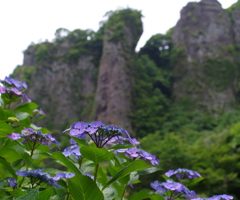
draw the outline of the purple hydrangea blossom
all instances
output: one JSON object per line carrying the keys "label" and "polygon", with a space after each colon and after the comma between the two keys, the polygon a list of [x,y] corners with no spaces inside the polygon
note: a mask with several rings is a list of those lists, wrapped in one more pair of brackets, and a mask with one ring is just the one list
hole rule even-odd
{"label": "purple hydrangea blossom", "polygon": [[10,187],[16,187],[17,183],[16,185],[16,180],[13,178],[7,178],[8,184],[9,182]]}
{"label": "purple hydrangea blossom", "polygon": [[228,195],[224,194],[222,195],[216,195],[212,197],[208,198],[201,198],[199,197],[191,199],[192,200],[232,200],[233,198],[233,196]]}
{"label": "purple hydrangea blossom", "polygon": [[117,144],[122,144],[125,142],[127,142],[133,145],[138,145],[139,143],[136,139],[132,139],[127,131],[116,126],[112,125],[103,125],[101,121],[97,121],[97,122],[86,123],[82,122],[76,122],[72,124],[70,128],[65,130],[64,132],[69,131],[71,136],[76,137],[80,139],[85,139],[87,135],[88,136],[89,136],[91,140],[95,143],[97,147],[101,148],[106,145],[119,143]]}
{"label": "purple hydrangea blossom", "polygon": [[0,94],[6,93],[6,88],[2,86],[0,86]]}
{"label": "purple hydrangea blossom", "polygon": [[48,173],[40,172],[44,169],[36,169],[38,170],[26,171],[18,171],[15,173],[19,176],[27,177],[29,178],[32,185],[34,187],[40,184],[41,183],[45,183],[49,185],[56,186],[54,187],[60,188],[60,187],[55,181]]}
{"label": "purple hydrangea blossom", "polygon": [[36,143],[37,142],[42,144],[43,145],[48,145],[50,148],[52,144],[55,144],[59,146],[60,144],[55,138],[54,139],[50,133],[46,134],[43,134],[39,131],[34,131],[33,129],[29,128],[21,130],[22,134],[17,133],[13,133],[6,136],[14,140],[17,140],[22,138],[24,139],[23,143],[30,142]]}
{"label": "purple hydrangea blossom", "polygon": [[222,195],[216,195],[212,197],[208,198],[208,200],[232,200],[233,198],[233,196],[228,195],[224,194]]}
{"label": "purple hydrangea blossom", "polygon": [[22,138],[21,134],[17,133],[13,133],[9,135],[6,136],[12,139],[13,140],[17,140]]}
{"label": "purple hydrangea blossom", "polygon": [[181,168],[180,168],[176,170],[170,170],[164,174],[168,177],[170,177],[174,175],[179,179],[185,179],[183,178],[193,179],[198,177],[202,177],[201,176],[198,172],[187,169]]}
{"label": "purple hydrangea blossom", "polygon": [[115,150],[114,154],[119,153],[125,153],[126,156],[133,159],[138,158],[145,160],[149,160],[150,161],[152,165],[158,165],[159,161],[156,156],[149,153],[141,149],[136,147],[131,147],[133,148],[121,149]]}
{"label": "purple hydrangea blossom", "polygon": [[171,199],[175,199],[177,197],[183,196],[188,199],[191,199],[196,197],[196,195],[194,191],[191,191],[181,183],[170,181],[172,180],[167,180],[167,182],[159,183],[158,181],[154,181],[154,182],[150,184],[152,188],[156,190],[156,192],[162,195],[165,199],[169,199],[169,196],[165,196],[170,193],[171,197]]}
{"label": "purple hydrangea blossom", "polygon": [[79,159],[81,155],[80,151],[80,147],[79,146],[75,144],[75,145],[70,146],[66,148],[63,152],[63,154],[67,157],[71,155],[72,155],[77,159]]}
{"label": "purple hydrangea blossom", "polygon": [[15,96],[20,97],[22,102],[24,101],[31,102],[31,101],[27,96],[25,92],[26,88],[27,90],[27,86],[26,82],[22,81],[18,81],[14,79],[7,77],[4,78],[6,79],[0,81],[4,86],[5,87],[0,86],[0,93],[3,94],[8,94],[12,99],[12,96]]}
{"label": "purple hydrangea blossom", "polygon": [[33,112],[35,118],[38,118],[42,116],[46,116],[46,115],[42,109],[41,108],[39,109],[35,109]]}
{"label": "purple hydrangea blossom", "polygon": [[73,173],[58,173],[58,175],[57,173],[55,177],[53,177],[53,181],[54,179],[56,181],[62,179],[60,178],[64,178],[68,179],[73,177],[76,175]]}
{"label": "purple hydrangea blossom", "polygon": [[12,78],[6,77],[5,78],[3,81],[0,82],[5,82],[11,86],[13,86],[20,90],[25,89],[27,89],[27,85],[25,81],[19,81]]}

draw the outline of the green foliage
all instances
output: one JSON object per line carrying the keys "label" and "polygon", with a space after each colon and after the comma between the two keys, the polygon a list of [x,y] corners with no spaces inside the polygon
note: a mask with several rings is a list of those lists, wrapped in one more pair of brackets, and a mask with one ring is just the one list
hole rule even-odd
{"label": "green foliage", "polygon": [[[108,21],[105,24],[105,30],[109,30],[108,36],[108,40],[112,42],[116,43],[120,41],[124,42],[125,30],[126,27],[131,29],[133,41],[133,45],[137,44],[139,38],[142,33],[143,29],[141,19],[142,15],[141,12],[133,9],[128,8],[126,9],[119,10],[113,11],[108,12],[104,15],[109,17]],[[135,45],[130,48],[135,48]]]}
{"label": "green foliage", "polygon": [[139,53],[140,55],[144,55],[144,54],[148,55],[150,59],[154,61],[157,66],[161,68],[171,68],[170,64],[171,60],[172,41],[171,40],[171,31],[169,31],[168,34],[164,35],[160,34],[157,34],[151,37],[142,48],[141,48]]}
{"label": "green foliage", "polygon": [[18,65],[14,70],[13,72],[10,76],[11,78],[18,77],[19,77],[28,84],[30,84],[32,75],[36,69],[36,66],[22,66]]}
{"label": "green foliage", "polygon": [[76,176],[68,181],[69,185],[69,189],[72,195],[75,200],[104,200],[104,199],[103,195],[98,187],[95,182],[88,177],[80,175],[76,175]]}
{"label": "green foliage", "polygon": [[229,60],[225,59],[223,59],[209,58],[205,60],[203,64],[204,73],[206,74],[206,80],[210,88],[211,87],[215,87],[221,91],[222,90],[227,88],[232,84],[232,80],[238,75],[237,67],[236,63],[233,62]]}
{"label": "green foliage", "polygon": [[37,65],[42,65],[51,64],[56,58],[55,54],[56,52],[56,48],[54,44],[53,43],[45,42],[43,43],[41,43],[34,46],[35,50],[35,54],[36,60]]}
{"label": "green foliage", "polygon": [[136,61],[134,71],[135,82],[134,87],[132,93],[133,108],[132,121],[133,127],[137,133],[138,137],[142,137],[149,133],[153,133],[154,131],[159,129],[162,123],[162,119],[169,108],[170,102],[166,95],[170,95],[171,84],[169,80],[171,75],[163,69],[157,67],[155,63],[146,55],[143,55]]}
{"label": "green foliage", "polygon": [[77,63],[79,59],[81,56],[92,55],[93,57],[93,61],[97,66],[98,64],[102,53],[103,33],[103,27],[101,27],[98,32],[95,32],[89,29],[85,30],[83,30],[77,29],[73,31],[68,33],[65,37],[61,37],[61,39],[56,38],[56,42],[59,43],[66,41],[68,41],[70,45],[70,48],[68,53],[64,55],[63,60],[65,62],[72,64]]}
{"label": "green foliage", "polygon": [[229,15],[231,15],[232,12],[237,9],[240,8],[240,1],[238,0],[237,2],[232,5],[228,8],[226,10]]}

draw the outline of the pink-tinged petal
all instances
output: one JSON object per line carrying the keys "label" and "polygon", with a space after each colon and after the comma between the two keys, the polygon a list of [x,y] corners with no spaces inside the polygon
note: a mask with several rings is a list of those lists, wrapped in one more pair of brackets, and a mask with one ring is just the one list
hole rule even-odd
{"label": "pink-tinged petal", "polygon": [[130,143],[134,145],[139,145],[140,144],[139,140],[138,142],[136,138],[134,138],[130,140]]}
{"label": "pink-tinged petal", "polygon": [[36,132],[31,128],[26,128],[21,131],[23,134],[32,134]]}
{"label": "pink-tinged petal", "polygon": [[6,136],[14,140],[17,140],[21,138],[21,134],[17,133],[13,133]]}
{"label": "pink-tinged petal", "polygon": [[2,93],[6,93],[6,88],[1,86],[0,87],[0,91],[1,95]]}
{"label": "pink-tinged petal", "polygon": [[11,88],[12,93],[13,92],[17,95],[22,95],[22,92],[20,91],[16,88]]}
{"label": "pink-tinged petal", "polygon": [[21,97],[22,101],[26,100],[24,101],[31,102],[31,98],[30,100],[25,93],[22,93],[22,99]]}

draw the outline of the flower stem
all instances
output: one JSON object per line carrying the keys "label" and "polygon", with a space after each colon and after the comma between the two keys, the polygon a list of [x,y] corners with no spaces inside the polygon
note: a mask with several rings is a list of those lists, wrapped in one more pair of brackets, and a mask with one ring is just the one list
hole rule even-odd
{"label": "flower stem", "polygon": [[95,168],[94,178],[94,182],[96,182],[97,178],[97,176],[99,164],[97,164]]}
{"label": "flower stem", "polygon": [[125,184],[125,186],[120,199],[122,200],[124,196],[127,186],[127,184]]}

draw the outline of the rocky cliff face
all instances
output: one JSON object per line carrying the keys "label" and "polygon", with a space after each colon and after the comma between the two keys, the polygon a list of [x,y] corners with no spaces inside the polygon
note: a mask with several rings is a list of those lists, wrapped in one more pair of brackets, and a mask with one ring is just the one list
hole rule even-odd
{"label": "rocky cliff face", "polygon": [[[27,81],[30,85],[28,95],[32,100],[40,105],[47,114],[47,119],[42,121],[42,124],[50,128],[63,129],[74,121],[82,121],[101,120],[107,124],[117,124],[129,130],[131,126],[131,121],[127,118],[131,110],[131,64],[131,57],[142,32],[141,12],[130,9],[126,9],[110,13],[109,19],[98,32],[77,30],[70,32],[65,29],[59,29],[56,33],[56,40],[51,43],[47,42],[35,45],[31,45],[24,53],[24,59],[23,66],[19,66],[15,71],[13,76]],[[66,33],[69,35],[61,37],[61,33]]]}
{"label": "rocky cliff face", "polygon": [[[35,66],[34,72],[32,73],[30,82],[31,86],[29,89],[28,94],[34,102],[36,102],[41,106],[48,116],[48,120],[51,119],[51,121],[43,121],[43,123],[51,127],[56,127],[56,125],[63,126],[67,124],[72,120],[82,118],[82,120],[88,120],[91,114],[96,86],[96,79],[94,73],[97,68],[96,64],[93,61],[93,55],[88,55],[80,56],[74,64],[63,60],[64,55],[68,55],[72,45],[70,40],[65,39],[56,44],[48,43],[44,43],[39,46],[31,46],[24,52],[24,60],[23,67],[28,67]],[[40,48],[42,48],[42,53],[45,54],[44,60],[39,60],[37,61]],[[44,53],[44,47],[46,51]],[[54,56],[54,59],[50,58]]]}
{"label": "rocky cliff face", "polygon": [[174,72],[176,79],[174,86],[173,93],[178,100],[184,97],[192,99],[201,110],[210,112],[223,111],[232,108],[236,101],[236,92],[235,83],[237,78],[236,75],[236,66],[234,62],[234,57],[231,51],[236,51],[234,40],[234,32],[235,35],[239,34],[237,30],[239,29],[238,24],[239,22],[237,13],[233,12],[232,15],[234,15],[236,20],[233,26],[231,18],[226,11],[222,9],[221,4],[215,0],[203,0],[198,3],[189,3],[181,10],[181,17],[173,31],[172,39],[176,49],[182,49],[182,56],[174,68]]}
{"label": "rocky cliff face", "polygon": [[[102,121],[107,124],[117,124],[130,130],[131,128],[131,121],[128,116],[131,112],[131,89],[132,85],[131,70],[131,58],[134,53],[134,50],[142,33],[142,29],[141,16],[140,12],[134,11],[134,12],[129,9],[115,13],[110,17],[108,23],[107,21],[104,37],[104,45],[102,57],[100,65],[97,88],[95,99],[96,107],[96,119]],[[122,21],[117,21],[117,23],[123,23],[120,27],[116,27],[116,17]]]}
{"label": "rocky cliff face", "polygon": [[[151,122],[151,115],[157,106],[164,120],[165,114],[172,105],[172,95],[178,103],[183,99],[191,100],[193,109],[217,115],[233,108],[239,103],[240,91],[239,81],[240,77],[240,47],[240,1],[227,10],[222,9],[221,4],[215,0],[203,0],[198,3],[194,2],[187,4],[182,10],[180,19],[174,28],[165,35],[157,35],[151,38],[136,57],[134,50],[143,30],[140,12],[132,9],[119,10],[108,13],[109,18],[96,33],[89,30],[77,30],[70,32],[65,29],[59,29],[56,33],[56,38],[54,42],[47,42],[35,45],[30,45],[24,54],[24,63],[15,70],[13,76],[27,81],[31,85],[28,95],[41,106],[48,116],[42,123],[49,128],[65,129],[71,122],[79,120],[83,121],[100,120],[107,124],[116,124],[131,131],[131,120],[129,116],[135,119],[135,125],[146,121],[146,128],[155,125],[159,127],[159,114],[157,111]],[[143,90],[133,86],[137,82],[143,86]],[[143,95],[135,94],[141,90]],[[137,77],[142,80],[136,82]],[[138,106],[134,107],[134,101]],[[140,68],[142,73],[138,73]]]}

